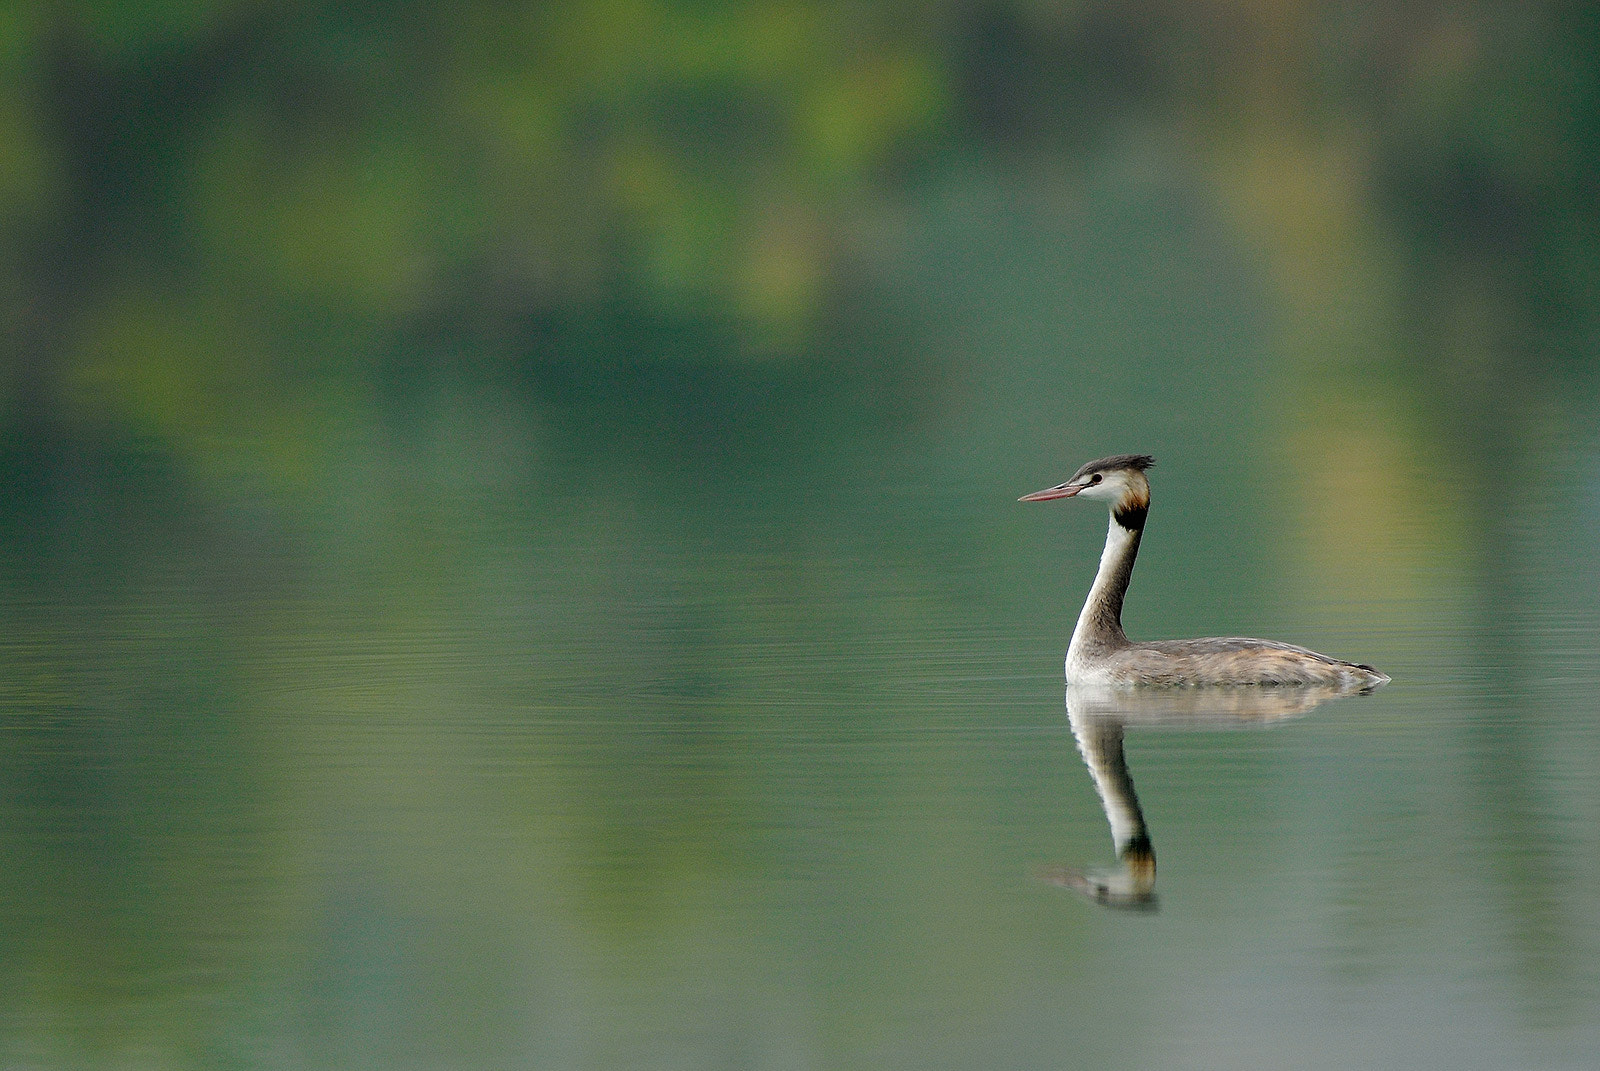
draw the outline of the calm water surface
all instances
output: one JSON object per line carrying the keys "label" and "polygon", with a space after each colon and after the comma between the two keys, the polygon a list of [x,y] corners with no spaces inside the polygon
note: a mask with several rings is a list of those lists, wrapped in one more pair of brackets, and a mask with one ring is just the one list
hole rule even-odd
{"label": "calm water surface", "polygon": [[200,506],[147,472],[83,498],[34,502],[35,530],[12,533],[5,583],[0,1022],[7,1066],[606,1067],[1591,1067],[1600,1041],[1600,809],[1595,514],[1582,512],[1581,466],[1555,470],[1553,491],[1504,508],[1501,545],[1461,551],[1443,507],[1414,507],[1352,552],[1306,536],[1300,485],[1219,485],[1179,451],[1155,469],[1155,508],[1126,618],[1135,635],[1257,631],[1374,662],[1395,676],[1389,688],[1286,717],[1128,725],[1125,753],[1160,860],[1157,911],[1116,911],[1040,878],[1063,869],[1112,865],[1111,835],[1063,705],[1060,657],[1104,532],[1100,510],[1012,501],[1079,458],[1028,458],[1017,476],[973,475],[963,444],[919,436],[775,488],[780,468],[710,481],[633,462],[602,482],[575,485],[557,465],[482,481],[431,481],[425,465],[371,462],[365,496],[291,524],[263,524],[246,503]]}

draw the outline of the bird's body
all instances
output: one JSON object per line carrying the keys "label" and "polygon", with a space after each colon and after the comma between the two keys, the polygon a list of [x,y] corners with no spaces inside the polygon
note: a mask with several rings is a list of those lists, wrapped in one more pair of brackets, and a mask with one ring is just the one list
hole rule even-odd
{"label": "bird's body", "polygon": [[1065,483],[1022,497],[1023,502],[1082,496],[1108,502],[1111,514],[1107,539],[1099,569],[1072,636],[1066,659],[1066,679],[1075,685],[1108,686],[1284,685],[1290,686],[1323,685],[1352,690],[1371,690],[1391,678],[1370,666],[1340,660],[1288,643],[1240,637],[1144,642],[1130,642],[1122,628],[1120,615],[1149,508],[1149,484],[1144,472],[1154,461],[1147,455],[1118,455],[1087,463]]}
{"label": "bird's body", "polygon": [[1390,679],[1372,667],[1340,660],[1288,643],[1241,637],[1215,637],[1190,640],[1131,642],[1107,652],[1085,656],[1081,650],[1075,660],[1070,653],[1066,667],[1069,680],[1087,685],[1140,685],[1171,686],[1207,685],[1333,686],[1341,688],[1372,688]]}

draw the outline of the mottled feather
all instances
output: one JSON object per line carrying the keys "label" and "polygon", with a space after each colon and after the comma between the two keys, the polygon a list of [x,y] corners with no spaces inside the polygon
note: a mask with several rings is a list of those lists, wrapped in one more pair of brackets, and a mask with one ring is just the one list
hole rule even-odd
{"label": "mottled feather", "polygon": [[1269,686],[1329,685],[1366,691],[1390,680],[1371,666],[1333,658],[1297,645],[1244,637],[1209,638],[1131,643],[1107,653],[1102,661],[1108,675],[1122,683],[1165,686],[1196,686],[1246,683]]}

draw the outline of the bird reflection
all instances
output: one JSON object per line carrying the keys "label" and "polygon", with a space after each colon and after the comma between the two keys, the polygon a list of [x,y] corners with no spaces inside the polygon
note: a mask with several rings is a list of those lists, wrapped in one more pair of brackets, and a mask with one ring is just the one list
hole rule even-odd
{"label": "bird reflection", "polygon": [[1108,818],[1117,860],[1115,867],[1091,870],[1062,866],[1044,868],[1041,879],[1074,890],[1105,906],[1150,912],[1157,909],[1155,852],[1124,755],[1124,733],[1127,728],[1175,728],[1208,729],[1266,727],[1310,711],[1327,700],[1365,690],[1333,686],[1179,688],[1151,690],[1100,688],[1068,685],[1065,702],[1071,727]]}

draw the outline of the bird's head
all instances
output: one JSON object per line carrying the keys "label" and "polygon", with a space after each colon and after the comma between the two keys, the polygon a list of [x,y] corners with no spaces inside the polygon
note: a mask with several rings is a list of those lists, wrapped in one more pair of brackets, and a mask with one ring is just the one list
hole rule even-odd
{"label": "bird's head", "polygon": [[1020,497],[1019,501],[1030,502],[1075,497],[1107,502],[1113,513],[1127,528],[1142,528],[1144,516],[1149,504],[1150,489],[1145,470],[1154,464],[1154,458],[1148,455],[1123,454],[1100,459],[1084,464],[1067,482]]}

